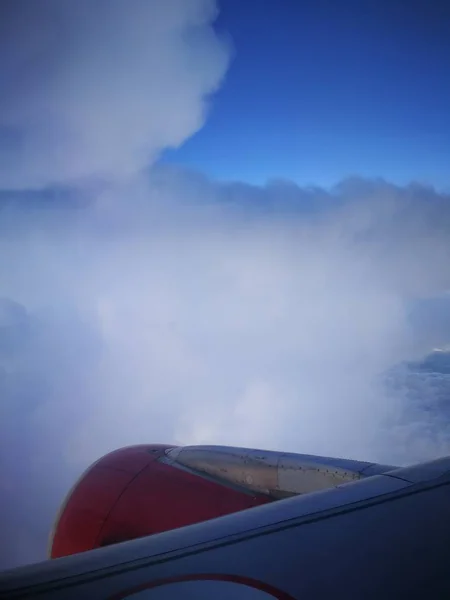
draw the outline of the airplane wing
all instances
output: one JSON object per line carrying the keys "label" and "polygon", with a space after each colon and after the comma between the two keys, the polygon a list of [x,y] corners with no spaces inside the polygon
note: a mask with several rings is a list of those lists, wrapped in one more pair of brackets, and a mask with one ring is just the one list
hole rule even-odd
{"label": "airplane wing", "polygon": [[[142,446],[115,452],[97,462],[72,490],[58,518],[52,538],[51,555],[66,556],[35,565],[16,569],[0,575],[0,598],[76,599],[80,598],[154,600],[173,598],[281,600],[342,596],[361,599],[450,598],[450,457],[401,469],[355,461],[218,447],[186,447]],[[219,488],[230,491],[221,505]],[[143,536],[121,543],[122,538]],[[83,544],[86,550],[73,554]],[[143,514],[147,521],[139,528]],[[95,489],[94,480],[102,481]]]}

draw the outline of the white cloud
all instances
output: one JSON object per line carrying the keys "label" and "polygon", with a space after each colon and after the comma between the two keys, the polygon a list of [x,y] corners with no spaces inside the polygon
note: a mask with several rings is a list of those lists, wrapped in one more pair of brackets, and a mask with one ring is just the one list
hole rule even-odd
{"label": "white cloud", "polygon": [[[329,197],[335,206],[315,215],[309,211],[273,211],[244,207],[245,202],[224,203],[228,188],[189,174],[156,167],[148,177],[93,195],[87,206],[59,209],[49,206],[38,211],[18,202],[8,212],[8,231],[0,235],[0,273],[3,295],[17,303],[3,302],[0,337],[3,395],[0,444],[3,454],[15,457],[5,481],[30,497],[42,496],[42,522],[49,523],[65,490],[82,469],[105,452],[124,445],[146,442],[219,443],[345,456],[401,464],[433,457],[450,449],[445,421],[436,437],[436,417],[415,407],[411,412],[407,393],[388,394],[378,377],[400,361],[417,358],[442,340],[444,320],[439,318],[425,334],[418,315],[431,297],[448,288],[450,239],[438,224],[448,216],[419,219],[422,204],[410,207],[410,189],[389,187],[363,207],[336,189]],[[299,201],[314,204],[316,192],[298,189]],[[434,194],[424,189],[422,201],[433,201]],[[411,301],[421,299],[412,320]],[[406,206],[410,219],[400,218]],[[53,493],[49,495],[50,468]],[[266,199],[266,188],[258,191]]]}
{"label": "white cloud", "polygon": [[0,169],[0,186],[5,187],[27,187],[91,177],[120,178],[130,176],[153,160],[163,148],[178,146],[203,124],[205,110],[205,97],[216,89],[224,74],[228,61],[228,47],[218,38],[210,25],[216,10],[214,0],[79,0],[75,2],[68,0],[6,0],[2,5],[2,21],[0,33]]}

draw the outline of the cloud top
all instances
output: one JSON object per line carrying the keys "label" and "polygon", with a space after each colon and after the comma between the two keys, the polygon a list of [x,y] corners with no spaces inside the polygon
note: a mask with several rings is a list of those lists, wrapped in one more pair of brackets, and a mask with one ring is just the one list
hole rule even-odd
{"label": "cloud top", "polygon": [[163,148],[178,146],[202,125],[205,114],[205,98],[217,88],[226,70],[229,54],[227,45],[218,38],[212,27],[216,12],[215,2],[211,0],[81,0],[74,2],[67,0],[5,0],[1,8],[0,44],[0,187],[35,187],[62,181],[75,181],[95,176],[108,179],[128,177],[154,160]]}

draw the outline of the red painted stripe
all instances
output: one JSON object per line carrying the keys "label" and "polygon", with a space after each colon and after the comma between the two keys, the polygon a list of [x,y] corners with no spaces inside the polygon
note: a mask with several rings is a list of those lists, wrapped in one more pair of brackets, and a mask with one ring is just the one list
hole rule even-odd
{"label": "red painted stripe", "polygon": [[128,597],[132,600],[132,596],[146,590],[173,584],[178,583],[200,581],[220,581],[233,583],[255,589],[270,595],[277,600],[296,600],[293,596],[265,582],[261,581],[245,576],[230,574],[205,574],[201,573],[199,574],[192,574],[159,579],[140,585],[131,588],[109,597],[109,600],[123,600]]}

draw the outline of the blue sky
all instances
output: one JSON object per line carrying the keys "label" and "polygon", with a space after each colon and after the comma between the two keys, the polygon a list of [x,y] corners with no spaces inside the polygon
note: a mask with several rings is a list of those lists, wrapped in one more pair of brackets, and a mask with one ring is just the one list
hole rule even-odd
{"label": "blue sky", "polygon": [[349,175],[380,176],[401,184],[414,180],[431,183],[439,188],[449,189],[450,127],[450,3],[421,0],[347,0],[343,3],[332,0],[222,0],[217,28],[232,39],[234,58],[223,85],[213,100],[206,125],[179,149],[167,152],[164,159],[198,168],[214,177],[260,183],[271,177],[289,178],[299,183],[331,184]]}

